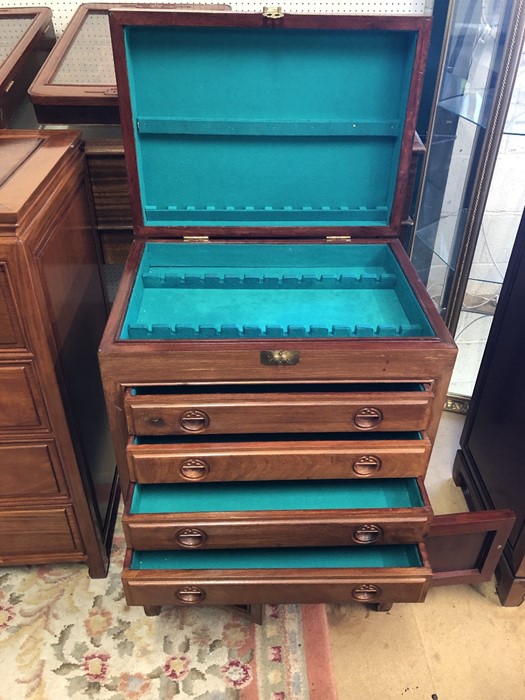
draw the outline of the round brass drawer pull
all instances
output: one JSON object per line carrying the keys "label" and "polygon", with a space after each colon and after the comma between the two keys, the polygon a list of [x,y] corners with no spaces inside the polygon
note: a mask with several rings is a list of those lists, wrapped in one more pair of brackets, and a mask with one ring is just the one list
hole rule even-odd
{"label": "round brass drawer pull", "polygon": [[362,455],[352,466],[353,470],[355,474],[361,477],[367,477],[377,472],[381,469],[382,463],[380,459],[373,455]]}
{"label": "round brass drawer pull", "polygon": [[354,530],[353,536],[353,540],[358,543],[363,544],[371,544],[378,541],[383,533],[381,528],[375,525],[370,524],[360,526]]}
{"label": "round brass drawer pull", "polygon": [[196,459],[188,459],[180,463],[179,472],[182,477],[188,480],[199,480],[204,478],[210,473],[210,468],[207,462],[203,460],[195,458]]}
{"label": "round brass drawer pull", "polygon": [[383,415],[381,411],[374,407],[366,407],[359,410],[354,416],[354,423],[356,427],[366,430],[372,429],[378,426],[383,419]]}
{"label": "round brass drawer pull", "polygon": [[207,414],[199,410],[187,410],[180,415],[179,422],[181,428],[190,432],[198,432],[203,430],[209,426],[209,418]]}
{"label": "round brass drawer pull", "polygon": [[362,602],[367,602],[373,600],[378,597],[381,593],[381,589],[379,587],[372,584],[363,584],[353,589],[351,594],[353,599]]}
{"label": "round brass drawer pull", "polygon": [[186,548],[197,548],[203,546],[207,540],[207,536],[205,532],[197,528],[186,528],[178,531],[176,534],[176,541],[182,546]]}
{"label": "round brass drawer pull", "polygon": [[201,602],[205,599],[206,595],[204,591],[200,587],[187,586],[176,591],[176,597],[182,602],[188,604],[195,604]]}

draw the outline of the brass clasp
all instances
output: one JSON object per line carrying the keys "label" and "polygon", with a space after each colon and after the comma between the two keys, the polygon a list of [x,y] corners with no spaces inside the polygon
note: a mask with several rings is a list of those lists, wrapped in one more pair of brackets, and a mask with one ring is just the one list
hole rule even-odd
{"label": "brass clasp", "polygon": [[274,20],[276,19],[280,19],[284,17],[284,12],[280,6],[274,7],[265,6],[262,13],[265,18]]}

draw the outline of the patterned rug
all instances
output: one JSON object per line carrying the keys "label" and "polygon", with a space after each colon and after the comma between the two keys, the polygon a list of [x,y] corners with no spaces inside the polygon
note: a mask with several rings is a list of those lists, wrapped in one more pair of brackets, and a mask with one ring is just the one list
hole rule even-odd
{"label": "patterned rug", "polygon": [[3,669],[0,687],[0,700],[57,700],[88,697],[100,700],[168,700],[172,698],[192,698],[196,700],[335,700],[325,608],[319,605],[266,606],[263,626],[255,625],[227,608],[165,608],[159,617],[145,617],[142,608],[129,608],[124,601],[120,580],[125,544],[120,530],[115,536],[109,577],[101,580],[91,580],[84,565],[23,567],[0,569],[0,665]]}

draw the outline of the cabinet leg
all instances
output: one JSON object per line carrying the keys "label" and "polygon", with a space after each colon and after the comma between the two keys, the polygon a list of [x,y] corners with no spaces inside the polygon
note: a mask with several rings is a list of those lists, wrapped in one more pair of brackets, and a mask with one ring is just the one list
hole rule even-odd
{"label": "cabinet leg", "polygon": [[376,611],[381,612],[387,612],[391,610],[393,606],[393,602],[383,602],[381,603],[377,603],[375,606]]}
{"label": "cabinet leg", "polygon": [[500,560],[496,572],[496,588],[498,596],[502,605],[506,607],[515,607],[521,605],[525,600],[525,578],[516,578],[509,565],[504,555]]}
{"label": "cabinet leg", "polygon": [[453,480],[456,486],[463,489],[466,487],[465,479],[462,473],[462,468],[464,467],[464,463],[461,452],[462,451],[458,450],[453,466],[452,474]]}
{"label": "cabinet leg", "polygon": [[157,616],[160,614],[161,610],[161,606],[155,606],[151,605],[149,606],[144,606],[144,612],[146,616]]}

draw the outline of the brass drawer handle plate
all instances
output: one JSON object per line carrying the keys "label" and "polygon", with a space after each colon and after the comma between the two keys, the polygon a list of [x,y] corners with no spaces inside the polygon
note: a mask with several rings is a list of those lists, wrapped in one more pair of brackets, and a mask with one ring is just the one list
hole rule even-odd
{"label": "brass drawer handle plate", "polygon": [[368,477],[376,473],[381,469],[382,463],[380,459],[373,455],[364,455],[357,459],[352,466],[353,471],[357,476],[364,477]]}
{"label": "brass drawer handle plate", "polygon": [[205,599],[206,595],[204,591],[201,588],[192,586],[187,586],[177,590],[176,595],[179,601],[188,604],[196,604],[201,602]]}
{"label": "brass drawer handle plate", "polygon": [[371,544],[377,542],[383,533],[381,528],[375,525],[370,524],[360,526],[354,530],[353,536],[353,540],[357,543],[362,544]]}
{"label": "brass drawer handle plate", "polygon": [[203,460],[195,458],[196,459],[187,459],[180,464],[179,471],[180,475],[185,479],[192,481],[204,479],[210,473],[210,468],[207,462]]}
{"label": "brass drawer handle plate", "polygon": [[360,602],[367,602],[371,601],[375,599],[381,594],[381,590],[379,587],[372,584],[363,584],[353,589],[351,594],[353,599]]}
{"label": "brass drawer handle plate", "polygon": [[383,419],[383,415],[381,411],[374,407],[366,407],[359,410],[354,416],[354,425],[358,428],[364,430],[370,430],[378,426]]}
{"label": "brass drawer handle plate", "polygon": [[209,416],[201,410],[187,410],[182,413],[179,418],[179,424],[182,429],[189,432],[198,432],[207,428],[209,424]]}
{"label": "brass drawer handle plate", "polygon": [[268,366],[292,366],[298,364],[300,359],[300,351],[282,350],[270,350],[266,351],[261,351],[260,356],[261,364]]}
{"label": "brass drawer handle plate", "polygon": [[185,528],[178,531],[176,535],[176,539],[179,545],[185,548],[198,548],[203,546],[207,540],[207,536],[205,532],[197,528]]}

